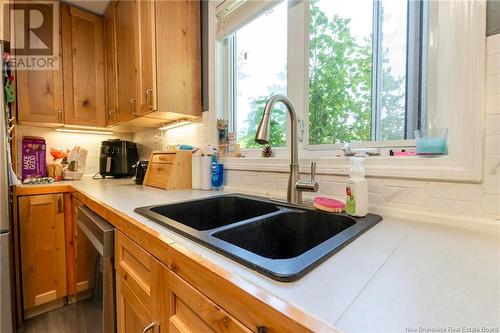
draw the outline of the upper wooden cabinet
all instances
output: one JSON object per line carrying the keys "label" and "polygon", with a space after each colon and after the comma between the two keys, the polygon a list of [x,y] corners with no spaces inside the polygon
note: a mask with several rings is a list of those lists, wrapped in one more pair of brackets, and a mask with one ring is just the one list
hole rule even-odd
{"label": "upper wooden cabinet", "polygon": [[138,66],[138,44],[135,36],[136,30],[136,13],[134,1],[122,1],[110,4],[110,6],[115,6],[116,24],[116,30],[115,35],[116,39],[117,83],[118,109],[118,121],[121,122],[133,119],[137,113],[136,108],[137,104],[136,99],[136,86]]}
{"label": "upper wooden cabinet", "polygon": [[[114,6],[116,22],[115,29],[117,84],[116,90],[119,122],[135,119],[134,123],[138,126],[201,116],[201,55],[200,24],[200,1],[139,1],[116,1],[109,5]],[[114,34],[107,34],[105,38],[110,38]]]}
{"label": "upper wooden cabinet", "polygon": [[104,87],[105,83],[104,68],[103,20],[100,16],[94,15],[63,3],[61,3],[62,42],[63,52],[64,90],[64,105],[65,123],[71,125],[94,126],[105,127],[105,94]]}
{"label": "upper wooden cabinet", "polygon": [[116,55],[117,57],[116,48],[116,17],[115,6],[109,5],[104,15],[104,28],[105,66],[106,88],[105,86],[106,94],[106,105],[107,109],[106,120],[106,126],[110,126],[116,124],[118,121],[118,115],[117,111],[118,107],[117,92],[117,64]]}
{"label": "upper wooden cabinet", "polygon": [[17,70],[18,112],[19,121],[46,125],[56,125],[61,124],[96,127],[104,127],[106,109],[104,88],[105,84],[104,68],[103,19],[100,17],[61,3],[60,8],[61,37],[60,39],[61,59],[58,70]]}
{"label": "upper wooden cabinet", "polygon": [[41,124],[64,124],[64,116],[63,111],[64,107],[63,96],[63,86],[62,69],[53,71],[47,70],[40,71],[30,70],[23,70],[17,71],[17,108],[18,118],[20,122],[31,122]]}

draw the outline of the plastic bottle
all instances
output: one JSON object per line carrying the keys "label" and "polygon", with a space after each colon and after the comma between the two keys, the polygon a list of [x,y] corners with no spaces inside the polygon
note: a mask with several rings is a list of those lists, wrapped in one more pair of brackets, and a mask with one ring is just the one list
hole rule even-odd
{"label": "plastic bottle", "polygon": [[352,165],[350,171],[350,177],[346,189],[346,211],[349,215],[357,217],[363,217],[367,215],[368,211],[368,189],[367,182],[365,178],[365,170],[362,163],[363,163],[364,159],[363,157],[352,157],[351,160]]}

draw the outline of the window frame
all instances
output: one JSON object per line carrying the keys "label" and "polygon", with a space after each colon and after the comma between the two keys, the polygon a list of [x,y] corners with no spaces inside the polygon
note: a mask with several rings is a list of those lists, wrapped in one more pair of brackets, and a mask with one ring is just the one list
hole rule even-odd
{"label": "window frame", "polygon": [[[480,183],[482,177],[483,133],[485,97],[485,37],[486,6],[484,2],[430,2],[428,23],[429,28],[426,66],[428,70],[426,103],[427,107],[427,117],[433,117],[437,126],[449,127],[449,154],[435,158],[375,156],[366,158],[366,168],[368,176],[434,180],[450,180]],[[318,173],[346,175],[350,166],[349,158],[337,155],[343,145],[337,144],[320,147],[309,147],[302,142],[299,146],[299,155],[302,171],[307,172],[309,162],[313,160],[318,162]],[[259,149],[244,149],[243,154],[247,158],[225,158],[227,170],[289,172],[289,150],[285,148],[275,148],[275,157],[263,159]],[[308,100],[308,93],[293,84],[299,78],[308,82],[308,74],[299,63],[294,64],[291,60],[309,56],[306,48],[296,48],[294,58],[288,53],[288,66],[301,66],[288,73],[288,94],[302,119],[305,104]],[[220,91],[222,85],[219,81],[224,70],[224,62],[218,61],[224,52],[220,40],[217,40],[214,27],[211,42],[217,45],[212,56],[217,59],[214,71],[215,80],[211,87],[212,96],[217,97],[212,118],[227,116],[224,93]],[[289,0],[289,33],[294,30],[302,33],[297,34],[293,41],[304,42],[304,26],[290,26],[294,20],[291,15],[304,15],[307,0]],[[383,141],[384,148],[414,145],[414,140]],[[371,146],[381,146],[376,141],[352,144],[352,148]],[[212,3],[213,20],[216,24],[216,4]]]}

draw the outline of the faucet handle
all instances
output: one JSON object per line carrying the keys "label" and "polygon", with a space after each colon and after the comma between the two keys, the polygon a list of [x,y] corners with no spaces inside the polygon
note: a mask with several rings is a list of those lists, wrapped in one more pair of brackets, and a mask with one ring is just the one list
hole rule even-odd
{"label": "faucet handle", "polygon": [[297,191],[306,192],[317,192],[318,190],[318,184],[315,180],[316,172],[316,162],[312,162],[311,165],[311,177],[310,181],[303,181],[299,179],[295,185],[295,187]]}
{"label": "faucet handle", "polygon": [[314,182],[315,181],[316,171],[316,162],[311,162],[311,182]]}

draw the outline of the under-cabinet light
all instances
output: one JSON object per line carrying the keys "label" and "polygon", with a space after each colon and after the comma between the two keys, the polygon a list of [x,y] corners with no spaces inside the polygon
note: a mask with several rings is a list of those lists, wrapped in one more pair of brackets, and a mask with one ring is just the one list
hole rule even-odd
{"label": "under-cabinet light", "polygon": [[60,132],[73,133],[90,134],[109,135],[113,135],[114,133],[115,132],[109,131],[91,130],[83,129],[79,129],[61,128],[57,128],[53,131]]}
{"label": "under-cabinet light", "polygon": [[167,124],[159,128],[159,130],[164,131],[164,130],[168,130],[184,126],[191,124],[191,123],[192,122],[183,120],[184,121],[179,121]]}

